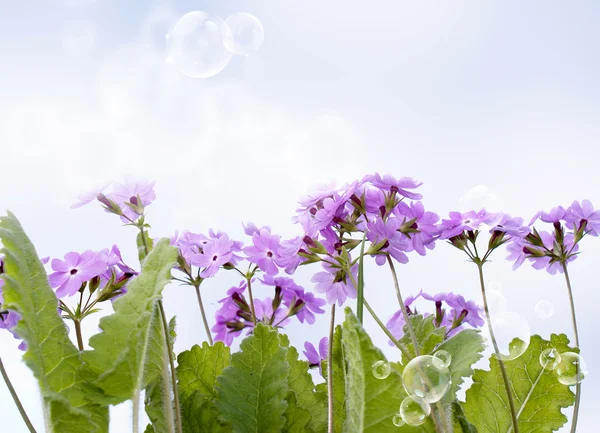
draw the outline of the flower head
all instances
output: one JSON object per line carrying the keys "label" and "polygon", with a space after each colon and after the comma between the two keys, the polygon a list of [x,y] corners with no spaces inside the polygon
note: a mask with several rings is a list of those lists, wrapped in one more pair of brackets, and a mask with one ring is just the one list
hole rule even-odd
{"label": "flower head", "polygon": [[592,204],[589,200],[584,200],[580,203],[575,200],[567,210],[566,210],[564,219],[566,220],[568,228],[576,230],[585,225],[585,231],[592,236],[598,236],[600,232],[600,210],[595,210]]}
{"label": "flower head", "polygon": [[[312,278],[312,282],[316,283],[315,288],[316,293],[326,293],[327,302],[330,304],[337,302],[339,306],[343,305],[347,298],[355,299],[357,295],[356,290],[349,276],[347,276],[345,272],[337,270],[327,263],[322,263],[325,271],[316,273]],[[357,278],[358,265],[354,265],[351,271],[355,279]]]}
{"label": "flower head", "polygon": [[269,231],[263,228],[259,232],[255,232],[252,236],[253,246],[248,246],[243,249],[244,253],[248,255],[248,260],[256,265],[265,272],[270,275],[276,275],[279,271],[277,266],[277,262],[281,257],[279,252],[280,246],[280,236],[271,234]]}
{"label": "flower head", "polygon": [[64,257],[64,260],[56,259],[52,259],[51,266],[55,272],[49,275],[49,282],[51,287],[57,289],[56,294],[59,298],[76,294],[83,284],[91,279],[104,273],[107,268],[106,256],[101,253],[97,253],[89,250],[81,254],[74,252],[67,253]]}

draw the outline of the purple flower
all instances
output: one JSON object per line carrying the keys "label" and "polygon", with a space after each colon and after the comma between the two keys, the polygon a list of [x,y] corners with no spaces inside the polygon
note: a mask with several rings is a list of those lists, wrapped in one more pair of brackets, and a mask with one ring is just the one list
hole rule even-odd
{"label": "purple flower", "polygon": [[414,200],[418,200],[422,199],[422,194],[406,191],[409,189],[415,189],[422,185],[422,183],[408,177],[404,177],[400,179],[397,179],[390,175],[384,175],[383,177],[378,173],[366,176],[365,180],[369,182],[374,186],[383,190],[397,193],[404,197]]}
{"label": "purple flower", "polygon": [[[343,305],[347,298],[355,299],[357,295],[356,290],[350,279],[350,277],[332,267],[326,263],[322,263],[325,271],[316,273],[312,278],[311,281],[316,283],[315,288],[316,292],[321,293],[326,293],[326,297],[329,304],[337,302],[339,306]],[[355,279],[357,278],[358,265],[354,265],[351,271]]]}
{"label": "purple flower", "polygon": [[[384,247],[380,250],[388,253],[400,263],[408,263],[408,256],[403,252],[410,249],[412,245],[408,237],[398,231],[401,225],[400,219],[396,218],[389,218],[386,222],[382,218],[378,218],[374,221],[367,224],[368,229],[367,233],[367,237],[371,242],[376,243],[383,241],[387,241]],[[386,261],[386,254],[377,254],[375,260],[378,265],[384,265]]]}
{"label": "purple flower", "polygon": [[305,349],[303,352],[307,359],[309,365],[317,365],[321,366],[321,361],[326,360],[328,352],[328,337],[323,337],[320,341],[318,347],[318,352],[314,345],[308,341],[303,344]]}
{"label": "purple flower", "polygon": [[298,299],[304,303],[302,308],[298,312],[296,315],[299,321],[302,323],[306,322],[310,324],[315,324],[315,313],[319,314],[323,314],[326,312],[321,307],[326,304],[326,300],[321,298],[317,298],[313,293],[309,292],[303,292],[298,295]]}
{"label": "purple flower", "polygon": [[[243,294],[248,284],[243,280],[238,286],[234,286],[229,289],[226,297],[218,301],[223,306],[215,312],[216,324],[210,330],[215,333],[214,341],[221,341],[226,345],[230,346],[234,338],[240,335],[245,325],[239,321],[238,311],[240,311],[240,308],[236,301],[243,300]],[[231,328],[235,324],[239,324],[238,328]]]}
{"label": "purple flower", "polygon": [[259,228],[253,223],[248,221],[247,225],[243,224],[243,221],[242,224],[244,228],[244,233],[249,236],[251,236],[255,233],[261,231],[259,230],[264,229],[270,232],[272,232],[271,231],[270,227],[266,226]]}
{"label": "purple flower", "polygon": [[309,292],[305,292],[304,288],[296,284],[293,279],[286,277],[274,277],[266,274],[261,280],[265,285],[281,289],[281,297],[283,304],[290,308],[294,307],[297,301],[302,301],[302,306],[296,314],[298,320],[302,323],[306,322],[310,324],[315,324],[315,313],[322,314],[326,312],[321,307],[327,303],[324,299],[315,297],[313,293]]}
{"label": "purple flower", "polygon": [[[136,180],[130,177],[125,177],[125,183],[119,183],[115,185],[112,193],[107,196],[118,204],[120,207],[124,215],[121,219],[125,222],[129,222],[128,218],[135,221],[140,215],[125,203],[128,203],[137,207],[146,207],[152,203],[156,198],[156,195],[154,189],[155,182]],[[141,198],[142,203],[138,203],[137,196]]]}
{"label": "purple flower", "polygon": [[202,253],[191,255],[189,258],[190,263],[195,266],[205,268],[200,275],[203,278],[208,278],[214,276],[220,268],[223,265],[231,261],[233,253],[232,248],[234,244],[227,235],[223,235],[215,239],[212,239],[203,246]]}
{"label": "purple flower", "polygon": [[265,272],[270,275],[276,275],[279,271],[276,262],[280,257],[279,253],[280,243],[280,236],[272,234],[264,228],[252,235],[253,246],[246,247],[243,249],[244,253],[248,255],[248,260],[256,265]]}
{"label": "purple flower", "polygon": [[281,241],[279,252],[280,258],[278,261],[279,266],[284,267],[286,273],[290,275],[294,273],[300,264],[306,260],[306,259],[298,254],[304,245],[303,239],[299,236],[288,240]]}
{"label": "purple flower", "polygon": [[483,223],[488,223],[496,217],[496,215],[488,213],[483,208],[479,212],[471,211],[463,213],[457,212],[449,212],[450,219],[443,219],[440,226],[441,232],[440,239],[448,239],[459,235],[465,231],[471,231],[478,230]]}
{"label": "purple flower", "polygon": [[531,220],[528,225],[530,226],[538,219],[544,222],[548,223],[552,223],[559,222],[565,219],[567,212],[562,206],[558,206],[553,208],[547,213],[543,211],[537,212]]}
{"label": "purple flower", "polygon": [[528,256],[524,248],[528,243],[524,239],[518,238],[511,238],[511,241],[507,245],[507,250],[510,254],[505,258],[510,261],[514,261],[512,268],[512,270],[515,270],[521,266],[527,258]]}
{"label": "purple flower", "polygon": [[98,197],[110,184],[110,182],[94,188],[86,192],[81,193],[78,197],[78,202],[72,205],[71,208],[75,209],[83,206],[89,203]]}
{"label": "purple flower", "polygon": [[57,259],[52,259],[51,266],[55,272],[49,275],[49,282],[52,288],[55,288],[57,297],[71,296],[77,293],[83,283],[88,281],[94,277],[101,275],[107,269],[107,264],[103,255],[89,250],[81,254],[74,252],[67,253],[64,257],[64,261]]}
{"label": "purple flower", "polygon": [[585,231],[592,236],[598,236],[600,232],[600,210],[595,210],[592,204],[589,200],[583,200],[581,204],[577,201],[573,202],[566,212],[565,219],[567,222],[567,227],[574,230],[579,229],[585,222],[586,226]]}
{"label": "purple flower", "polygon": [[410,228],[414,230],[418,230],[418,232],[410,232],[410,239],[413,247],[408,251],[413,249],[419,254],[424,256],[426,252],[424,248],[433,249],[435,245],[434,241],[440,231],[436,224],[440,219],[437,214],[425,210],[421,201],[417,202],[411,202],[409,205],[401,201],[394,210],[394,214],[398,217],[409,221],[416,220]]}
{"label": "purple flower", "polygon": [[[254,304],[257,321],[270,325],[284,327],[290,322],[290,318],[287,315],[287,311],[281,308],[277,308],[274,312],[273,307],[273,300],[268,297],[263,300],[254,299]],[[248,322],[247,326],[251,328],[254,326],[252,322]]]}
{"label": "purple flower", "polygon": [[507,214],[503,214],[498,222],[490,231],[492,233],[496,231],[503,232],[507,234],[511,237],[523,238],[529,234],[530,230],[528,226],[523,225],[523,218],[517,217],[511,217]]}

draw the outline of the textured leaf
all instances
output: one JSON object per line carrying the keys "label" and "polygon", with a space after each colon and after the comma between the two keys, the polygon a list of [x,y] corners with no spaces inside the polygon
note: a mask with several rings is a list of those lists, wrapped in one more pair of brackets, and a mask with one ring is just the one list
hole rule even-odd
{"label": "textured leaf", "polygon": [[392,422],[392,418],[398,412],[402,399],[398,391],[402,388],[402,382],[400,374],[394,368],[386,379],[377,379],[372,373],[372,367],[375,362],[385,359],[383,353],[373,345],[371,340],[348,306],[345,310],[346,318],[343,324],[342,340],[347,364],[346,389],[346,397],[347,415],[344,432],[373,433],[398,432],[398,428]]}
{"label": "textured leaf", "polygon": [[[309,411],[297,405],[295,392],[289,391],[286,399],[288,403],[288,405],[285,413],[286,423],[283,429],[283,433],[311,433],[315,431],[308,427],[311,420],[311,416]],[[326,425],[324,430],[318,430],[321,431],[326,431]]]}
{"label": "textured leaf", "polygon": [[[326,431],[327,427],[327,397],[326,392],[320,391],[315,391],[315,386],[309,371],[309,366],[307,362],[299,359],[299,355],[297,350],[294,346],[289,347],[289,340],[287,336],[279,334],[281,346],[288,348],[286,359],[290,367],[288,377],[289,388],[295,396],[295,403],[298,407],[306,410],[309,414],[310,428],[316,432]],[[291,401],[288,397],[288,403]],[[287,411],[290,412],[290,406]]]}
{"label": "textured leaf", "polygon": [[104,317],[100,321],[99,327],[104,331],[92,337],[89,344],[95,349],[83,352],[84,359],[100,377],[94,382],[104,390],[107,395],[112,397],[110,402],[114,404],[133,398],[138,401],[140,392],[156,378],[156,372],[151,369],[145,374],[150,349],[157,346],[153,342],[153,329],[158,329],[156,322],[159,316],[156,312],[163,288],[170,280],[170,272],[177,259],[177,249],[170,246],[168,239],[162,239],[145,259],[142,265],[142,272],[129,283],[127,293],[113,302],[114,314]]}
{"label": "textured leaf", "polygon": [[258,322],[252,335],[244,339],[240,345],[241,351],[232,355],[231,365],[223,370],[222,375],[218,377],[218,398],[216,404],[222,419],[230,421],[235,433],[279,433],[285,425],[285,419],[284,414],[287,407],[286,397],[288,392],[287,376],[290,365],[285,361],[287,349],[279,345],[279,340],[277,331]]}
{"label": "textured leaf", "polygon": [[70,340],[67,328],[58,312],[58,299],[49,285],[46,273],[31,242],[13,213],[8,212],[8,216],[0,218],[0,238],[4,247],[4,273],[1,277],[6,281],[3,290],[5,306],[18,312],[22,316],[14,331],[27,342],[28,349],[22,357],[38,381],[45,405],[50,415],[50,428],[57,432],[87,431],[100,433],[108,431],[108,411],[106,407],[92,404],[88,398],[101,398],[102,392],[88,383],[95,377],[81,358],[81,354]]}
{"label": "textured leaf", "polygon": [[435,349],[437,350],[445,350],[452,356],[449,367],[452,382],[450,388],[444,396],[443,401],[448,404],[456,399],[456,393],[459,389],[464,377],[471,377],[473,373],[471,366],[480,359],[485,348],[484,340],[479,331],[474,329],[467,329],[461,331],[445,341]]}
{"label": "textured leaf", "polygon": [[138,250],[138,257],[141,264],[149,252],[153,249],[153,242],[152,237],[151,239],[147,230],[143,230],[143,232],[139,232],[136,239],[136,242]]}
{"label": "textured leaf", "polygon": [[[344,356],[342,341],[342,328],[339,324],[335,329],[333,337],[332,348],[333,396],[334,426],[334,433],[342,433],[346,419],[346,360]],[[327,397],[327,383],[321,383],[316,386],[317,391],[323,392]],[[323,373],[327,378],[327,362],[323,361]]]}
{"label": "textured leaf", "polygon": [[[422,315],[418,314],[409,317],[419,346],[420,354],[421,355],[431,354],[437,345],[443,342],[445,337],[445,327],[437,328],[433,322],[435,316],[431,315],[424,318]],[[406,324],[403,327],[404,333],[403,335],[399,340],[408,350],[411,354],[411,359],[415,356],[415,352],[411,337]],[[403,363],[406,364],[409,360],[403,354]]]}
{"label": "textured leaf", "polygon": [[452,409],[454,421],[454,427],[455,433],[478,433],[476,428],[471,424],[467,420],[461,405],[456,399],[452,404]]}
{"label": "textured leaf", "polygon": [[188,395],[185,399],[181,401],[182,425],[184,433],[229,433],[232,431],[231,426],[218,420],[218,412],[213,402],[207,399],[199,392],[196,391]]}
{"label": "textured leaf", "polygon": [[[557,335],[553,334],[550,341],[546,341],[537,335],[531,336],[530,345],[524,354],[513,360],[504,362],[509,380],[513,389],[520,433],[549,433],[558,429],[566,423],[567,417],[560,410],[574,404],[575,398],[569,387],[560,383],[557,379],[553,371],[544,370],[538,360],[542,351],[548,348],[555,348],[561,353],[574,350],[568,347],[569,342],[565,334]],[[478,433],[507,433],[513,429],[507,399],[498,362],[494,355],[490,359],[490,372],[476,369],[473,378],[474,382],[466,394],[466,401],[463,406],[467,418],[477,429]]]}

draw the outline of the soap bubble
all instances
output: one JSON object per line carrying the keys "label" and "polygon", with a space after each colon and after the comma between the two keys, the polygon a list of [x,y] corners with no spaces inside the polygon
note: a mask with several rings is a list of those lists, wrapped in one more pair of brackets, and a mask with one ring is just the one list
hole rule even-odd
{"label": "soap bubble", "polygon": [[565,385],[575,385],[579,383],[584,379],[588,372],[587,370],[587,366],[584,360],[579,354],[572,352],[565,352],[560,355],[561,359],[555,369],[559,382]]}
{"label": "soap bubble", "polygon": [[437,350],[433,356],[433,357],[441,362],[442,366],[447,368],[451,364],[452,358],[451,354],[444,350]]}
{"label": "soap bubble", "polygon": [[488,306],[488,310],[493,317],[494,314],[506,312],[507,308],[507,301],[501,292],[494,290],[486,290],[486,297]]}
{"label": "soap bubble", "polygon": [[431,410],[430,406],[421,398],[408,396],[402,402],[400,408],[400,415],[405,423],[412,426],[417,426],[424,423]]}
{"label": "soap bubble", "polygon": [[554,348],[548,348],[541,352],[539,360],[542,367],[547,370],[554,370],[558,365],[561,361],[562,358],[559,352]]}
{"label": "soap bubble", "polygon": [[399,414],[395,414],[392,418],[392,423],[397,427],[401,427],[406,424],[402,418],[402,415],[398,413]]}
{"label": "soap bubble", "polygon": [[449,369],[443,365],[442,361],[430,355],[422,355],[411,360],[406,366],[402,376],[404,388],[409,395],[421,398],[428,403],[433,403],[438,401],[444,396],[450,385],[451,381]]}
{"label": "soap bubble", "polygon": [[550,301],[546,300],[541,300],[536,304],[535,309],[536,316],[540,319],[544,320],[548,319],[553,316],[554,312],[554,305]]}
{"label": "soap bubble", "polygon": [[169,62],[173,64],[176,69],[186,75],[197,78],[204,78],[211,77],[222,71],[230,62],[232,55],[224,46],[222,37],[223,21],[204,12],[196,11],[185,14],[180,18],[167,35],[167,49]]}
{"label": "soap bubble", "polygon": [[490,188],[484,185],[479,185],[472,188],[460,198],[460,210],[464,212],[473,210],[478,211],[483,208],[489,212],[500,212],[504,207],[504,200],[493,192]]}
{"label": "soap bubble", "polygon": [[506,361],[516,359],[524,353],[529,345],[531,333],[529,325],[525,319],[515,313],[507,312],[503,312],[491,315],[491,323],[500,354],[499,359]]}
{"label": "soap bubble", "polygon": [[254,16],[250,14],[241,12],[233,14],[226,19],[223,29],[223,40],[225,48],[234,54],[238,54],[247,56],[258,51],[264,40],[264,30],[260,21]]}
{"label": "soap bubble", "polygon": [[372,367],[372,371],[374,376],[378,379],[384,379],[386,378],[390,375],[391,371],[391,367],[386,361],[382,360],[375,362]]}

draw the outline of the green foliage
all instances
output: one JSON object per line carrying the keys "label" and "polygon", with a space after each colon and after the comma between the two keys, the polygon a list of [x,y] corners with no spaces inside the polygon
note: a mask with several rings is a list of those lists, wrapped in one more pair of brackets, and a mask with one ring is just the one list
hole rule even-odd
{"label": "green foliage", "polygon": [[[437,328],[433,322],[435,316],[431,315],[424,318],[422,315],[418,314],[409,317],[419,346],[420,355],[432,354],[436,346],[444,341],[446,331],[445,327]],[[398,341],[407,348],[411,355],[411,359],[415,357],[415,352],[412,340],[406,324],[403,327],[404,334]],[[405,364],[410,361],[403,354],[403,363]]]}
{"label": "green foliage", "polygon": [[[564,334],[558,335],[552,334],[549,342],[536,335],[531,337],[530,345],[523,355],[513,360],[504,362],[509,381],[512,385],[520,433],[550,433],[562,427],[567,421],[566,417],[560,410],[574,404],[575,398],[569,387],[560,383],[553,371],[544,370],[540,364],[539,357],[542,351],[548,348],[555,348],[561,353],[574,350],[568,347],[569,341]],[[506,392],[503,383],[498,361],[494,355],[490,359],[490,371],[476,369],[473,378],[474,383],[466,393],[466,401],[463,406],[467,418],[477,429],[478,433],[506,433],[513,430]]]}
{"label": "green foliage", "polygon": [[218,384],[217,388],[218,398],[216,404],[222,419],[231,422],[234,433],[277,433],[282,430],[286,422],[284,414],[288,405],[286,399],[288,391],[287,377],[290,365],[286,362],[287,348],[279,346],[279,339],[277,331],[260,323],[254,329],[253,335],[243,340],[240,347],[241,351],[232,355],[230,366],[224,369],[221,375],[217,379]]}
{"label": "green foliage", "polygon": [[221,422],[218,418],[218,412],[216,407],[212,401],[206,398],[198,391],[194,391],[185,398],[181,400],[181,404],[182,424],[184,433],[231,433],[231,426],[226,423]]}
{"label": "green foliage", "polygon": [[[312,433],[316,431],[308,426],[311,421],[311,415],[309,411],[299,406],[297,402],[296,395],[293,391],[289,391],[286,400],[288,404],[285,414],[286,423],[283,429],[283,433]],[[318,430],[321,431],[326,431],[326,425],[324,430]]]}
{"label": "green foliage", "polygon": [[[344,427],[346,420],[346,360],[344,356],[344,352],[342,342],[342,328],[339,324],[335,329],[332,344],[332,365],[333,387],[333,395],[334,433],[343,433]],[[321,383],[316,386],[317,391],[324,393],[327,397],[327,383]],[[323,362],[322,370],[326,378],[327,375],[327,362]]]}
{"label": "green foliage", "polygon": [[157,335],[159,331],[159,316],[156,312],[163,288],[170,280],[170,272],[177,259],[177,249],[170,246],[168,239],[162,239],[144,260],[141,273],[128,284],[128,293],[113,302],[114,314],[101,318],[99,326],[104,331],[90,338],[90,344],[95,350],[83,352],[84,359],[99,376],[94,383],[105,391],[106,395],[110,397],[110,402],[114,404],[133,398],[134,402],[139,401],[139,393],[157,378],[159,365],[157,365],[158,353],[161,344]]}
{"label": "green foliage", "polygon": [[103,397],[101,391],[87,383],[95,377],[82,360],[81,354],[71,341],[67,329],[58,312],[58,301],[55,294],[49,285],[46,273],[33,245],[14,215],[8,211],[8,216],[0,218],[0,239],[4,247],[2,252],[5,256],[3,278],[5,282],[3,290],[5,306],[18,312],[22,318],[15,329],[18,335],[27,342],[28,348],[23,358],[38,381],[49,418],[48,433],[57,432],[66,433],[84,431],[100,433],[108,431],[108,411],[106,407],[92,403],[90,399],[97,399]]}
{"label": "green foliage", "polygon": [[147,230],[143,230],[138,233],[136,240],[138,251],[138,257],[141,264],[149,252],[153,249],[153,242],[152,237],[151,239]]}

